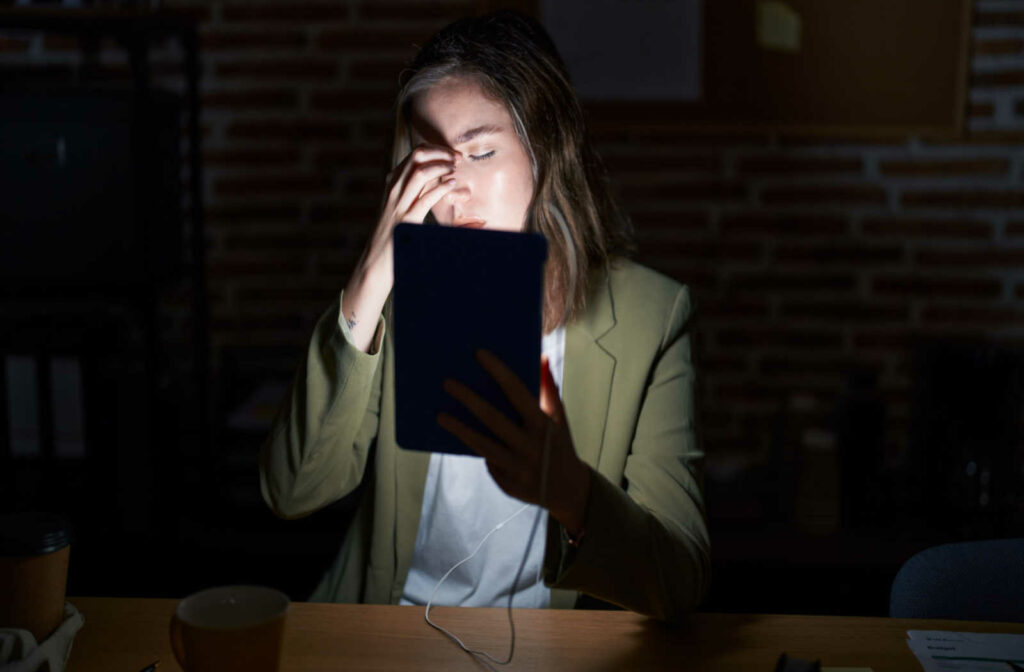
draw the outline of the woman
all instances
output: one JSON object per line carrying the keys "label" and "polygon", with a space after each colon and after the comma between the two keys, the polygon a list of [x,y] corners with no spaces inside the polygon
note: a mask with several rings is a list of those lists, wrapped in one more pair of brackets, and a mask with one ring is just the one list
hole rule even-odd
{"label": "woman", "polygon": [[[532,516],[516,516],[488,543],[483,555],[450,577],[434,603],[499,606],[512,590],[518,606],[572,608],[584,594],[662,619],[675,619],[696,606],[708,585],[708,543],[701,491],[703,456],[694,429],[694,372],[690,358],[690,303],[686,287],[626,260],[631,231],[610,197],[602,168],[585,135],[582,111],[554,46],[538,22],[510,12],[457,21],[431,38],[405,73],[397,102],[393,161],[379,223],[338,302],[321,318],[291,392],[259,457],[263,498],[279,517],[303,517],[355,490],[369,467],[371,478],[338,556],[311,597],[316,601],[424,604],[444,572],[461,559],[500,521],[525,503],[546,508],[542,533],[526,548]],[[545,274],[543,361],[540,399],[532,397],[500,361],[481,352],[480,362],[506,392],[523,421],[503,417],[457,380],[444,387],[500,439],[486,439],[447,415],[437,421],[485,459],[404,451],[395,444],[393,354],[387,323],[392,282],[391,229],[401,221],[542,233],[550,245]],[[528,558],[523,578],[543,573],[543,582],[512,583],[522,555]]]}

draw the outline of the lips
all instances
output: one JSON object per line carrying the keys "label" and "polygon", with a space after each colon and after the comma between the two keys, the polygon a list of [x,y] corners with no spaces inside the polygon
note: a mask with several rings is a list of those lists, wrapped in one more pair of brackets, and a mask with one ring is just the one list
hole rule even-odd
{"label": "lips", "polygon": [[476,229],[483,228],[486,224],[485,220],[474,218],[458,218],[452,221],[452,226],[462,228],[472,228]]}

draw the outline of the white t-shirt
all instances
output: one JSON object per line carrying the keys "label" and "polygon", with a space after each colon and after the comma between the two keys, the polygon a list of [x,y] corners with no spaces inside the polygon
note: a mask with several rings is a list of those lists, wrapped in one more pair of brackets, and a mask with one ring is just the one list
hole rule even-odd
{"label": "white t-shirt", "polygon": [[[413,558],[400,602],[404,605],[425,605],[438,582],[449,569],[468,556],[493,527],[523,507],[523,502],[505,494],[493,480],[481,457],[433,453],[430,458]],[[545,608],[550,603],[550,591],[537,576],[542,565],[545,547],[547,514],[533,504],[493,534],[475,556],[451,574],[435,595],[433,604],[447,606],[505,606],[535,520],[539,510],[541,518],[513,599],[514,607]],[[542,337],[542,353],[548,356],[553,377],[560,394],[562,389],[565,336],[564,328],[560,327]]]}

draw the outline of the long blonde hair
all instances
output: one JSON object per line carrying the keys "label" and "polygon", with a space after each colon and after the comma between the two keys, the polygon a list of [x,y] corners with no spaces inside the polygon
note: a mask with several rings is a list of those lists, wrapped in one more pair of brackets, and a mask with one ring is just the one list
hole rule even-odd
{"label": "long blonde hair", "polygon": [[401,88],[396,100],[392,168],[411,152],[409,120],[413,96],[450,77],[470,77],[478,81],[488,95],[505,104],[515,124],[517,134],[531,161],[535,191],[526,217],[526,230],[541,233],[547,239],[549,252],[545,271],[544,332],[571,322],[583,311],[588,290],[596,269],[606,268],[616,256],[630,256],[635,249],[631,224],[610,193],[607,174],[586,133],[583,112],[564,65],[548,34],[536,20],[513,12],[504,11],[484,16],[461,19],[437,32],[418,53],[411,66],[402,73]]}

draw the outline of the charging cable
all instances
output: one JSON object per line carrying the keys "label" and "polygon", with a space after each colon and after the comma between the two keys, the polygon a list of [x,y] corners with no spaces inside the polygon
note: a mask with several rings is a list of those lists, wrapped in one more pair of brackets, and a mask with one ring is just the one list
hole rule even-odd
{"label": "charging cable", "polygon": [[[477,545],[471,554],[457,563],[444,574],[432,592],[426,606],[425,619],[429,625],[443,633],[464,651],[472,655],[482,664],[493,672],[494,668],[490,663],[505,665],[511,663],[514,654],[515,632],[512,611],[512,602],[537,531],[541,518],[545,511],[544,507],[547,484],[551,423],[546,424],[541,463],[540,484],[540,499],[537,512],[531,530],[523,557],[518,568],[509,593],[507,608],[511,637],[508,655],[505,660],[498,660],[486,652],[469,648],[455,635],[445,628],[433,622],[429,617],[433,599],[443,583],[458,567],[472,559],[492,535],[529,508],[528,503],[490,530]],[[535,577],[534,583],[541,581],[542,562]]]}

